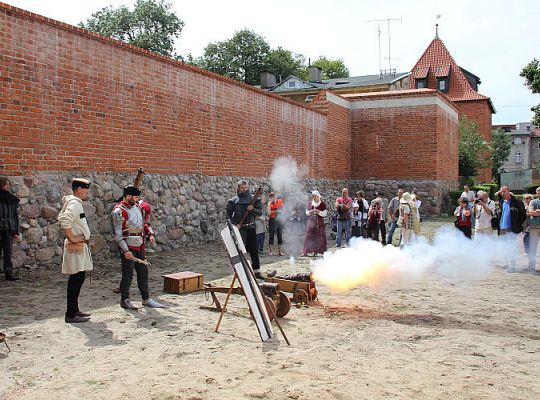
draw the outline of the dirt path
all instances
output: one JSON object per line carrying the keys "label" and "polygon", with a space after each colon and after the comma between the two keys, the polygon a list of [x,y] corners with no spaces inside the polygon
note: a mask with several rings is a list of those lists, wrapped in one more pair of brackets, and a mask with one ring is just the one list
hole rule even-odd
{"label": "dirt path", "polygon": [[[540,365],[540,321],[538,314],[540,276],[507,273],[497,267],[483,280],[475,282],[459,281],[447,282],[427,276],[409,285],[390,285],[382,289],[357,288],[342,294],[331,293],[325,286],[318,286],[321,304],[305,308],[293,308],[281,322],[293,346],[288,347],[278,333],[270,343],[261,343],[243,299],[235,297],[218,333],[212,332],[219,314],[198,307],[210,304],[203,293],[176,296],[162,293],[162,274],[187,270],[203,272],[207,282],[227,284],[231,278],[231,268],[221,243],[203,247],[152,256],[150,284],[154,295],[172,308],[160,310],[146,309],[128,312],[118,307],[119,296],[110,291],[119,283],[119,263],[97,265],[90,284],[86,282],[81,295],[81,307],[93,313],[90,324],[68,325],[63,322],[66,279],[55,271],[37,273],[19,283],[0,282],[0,331],[5,332],[12,351],[7,355],[0,342],[0,398],[5,399],[210,399],[365,399],[384,398],[446,399],[535,399],[540,398],[540,385],[537,376]],[[282,272],[290,270],[289,259],[268,256],[263,258],[265,268],[276,268]],[[310,259],[300,258],[294,268],[307,271]],[[132,299],[141,301],[133,284]]]}

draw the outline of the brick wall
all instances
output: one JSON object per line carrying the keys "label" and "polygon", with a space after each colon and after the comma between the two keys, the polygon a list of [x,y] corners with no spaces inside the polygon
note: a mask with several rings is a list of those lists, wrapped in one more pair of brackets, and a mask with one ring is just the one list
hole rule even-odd
{"label": "brick wall", "polygon": [[352,118],[352,176],[357,179],[378,177],[384,179],[428,179],[450,181],[457,181],[457,152],[458,144],[457,111],[451,102],[434,90],[421,90],[380,93],[351,98]]}
{"label": "brick wall", "polygon": [[[484,137],[486,141],[491,142],[492,138],[492,115],[490,106],[487,100],[471,100],[469,101],[456,101],[455,103],[459,110],[461,115],[464,115],[478,123],[478,130]],[[492,178],[491,168],[489,167],[482,170],[477,178],[480,182],[489,182]]]}
{"label": "brick wall", "polygon": [[[2,136],[0,172],[12,175],[40,171],[72,170],[117,171],[131,171],[139,165],[152,172],[169,173],[196,173],[212,175],[241,175],[262,176],[268,173],[275,158],[287,154],[308,167],[313,175],[313,160],[326,157],[324,142],[328,139],[325,113],[291,102],[249,86],[95,34],[0,3],[0,129]],[[343,172],[318,168],[316,173],[328,178],[340,177]]]}

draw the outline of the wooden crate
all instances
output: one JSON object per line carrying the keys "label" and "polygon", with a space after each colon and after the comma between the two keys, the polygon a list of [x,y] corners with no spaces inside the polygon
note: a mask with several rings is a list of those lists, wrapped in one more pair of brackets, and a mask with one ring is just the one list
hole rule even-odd
{"label": "wooden crate", "polygon": [[184,293],[195,292],[203,288],[203,274],[190,272],[191,271],[186,271],[182,272],[165,275],[162,275],[164,279],[164,292],[169,293],[177,294]]}

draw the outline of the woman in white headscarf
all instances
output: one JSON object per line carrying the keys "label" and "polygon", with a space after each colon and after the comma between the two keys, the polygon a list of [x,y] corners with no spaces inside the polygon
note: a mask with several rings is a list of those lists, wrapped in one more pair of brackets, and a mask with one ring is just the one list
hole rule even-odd
{"label": "woman in white headscarf", "polygon": [[309,253],[313,253],[314,256],[318,254],[323,254],[327,249],[326,234],[324,220],[327,214],[327,209],[326,204],[322,201],[320,193],[315,189],[312,193],[312,200],[308,202],[306,211],[307,219],[307,225],[304,245],[303,256],[307,256]]}

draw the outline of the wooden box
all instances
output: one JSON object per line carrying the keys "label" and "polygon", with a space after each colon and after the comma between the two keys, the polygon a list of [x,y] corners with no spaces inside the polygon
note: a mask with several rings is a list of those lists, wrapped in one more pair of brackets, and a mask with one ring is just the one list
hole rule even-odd
{"label": "wooden box", "polygon": [[203,288],[203,274],[190,272],[191,271],[185,271],[166,275],[162,275],[164,279],[164,291],[167,293],[177,294],[184,293],[195,292]]}

